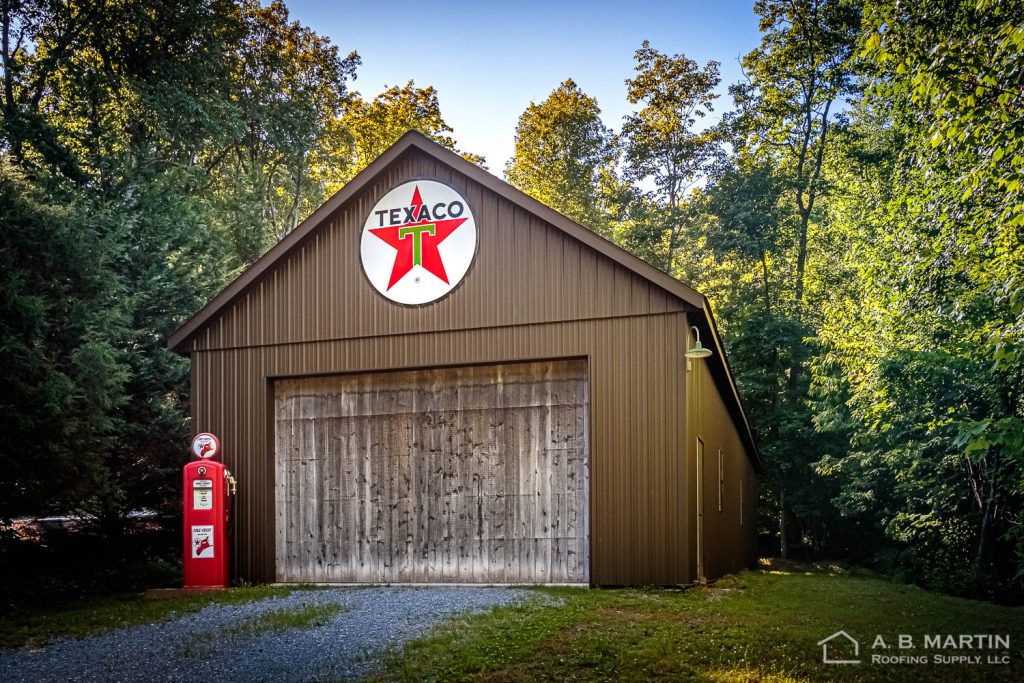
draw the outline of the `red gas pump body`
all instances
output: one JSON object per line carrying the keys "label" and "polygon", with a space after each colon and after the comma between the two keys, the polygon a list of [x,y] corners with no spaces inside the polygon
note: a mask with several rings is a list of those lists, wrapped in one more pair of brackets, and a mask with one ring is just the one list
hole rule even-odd
{"label": "red gas pump body", "polygon": [[183,474],[184,512],[184,588],[210,588],[227,587],[230,581],[228,532],[229,512],[229,476],[223,464],[209,459],[191,461],[185,466]]}

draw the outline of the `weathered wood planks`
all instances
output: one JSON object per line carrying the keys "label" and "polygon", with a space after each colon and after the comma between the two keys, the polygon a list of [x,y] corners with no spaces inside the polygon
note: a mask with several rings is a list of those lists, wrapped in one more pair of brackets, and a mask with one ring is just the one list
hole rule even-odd
{"label": "weathered wood planks", "polygon": [[588,484],[588,389],[586,361],[574,360],[279,380],[275,385],[276,503],[276,574],[279,581],[362,582],[585,582],[589,581]]}

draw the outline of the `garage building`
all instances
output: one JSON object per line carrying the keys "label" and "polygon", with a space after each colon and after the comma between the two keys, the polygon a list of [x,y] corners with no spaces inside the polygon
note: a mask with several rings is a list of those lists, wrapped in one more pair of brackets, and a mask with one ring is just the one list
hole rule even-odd
{"label": "garage building", "polygon": [[[416,132],[409,132],[170,336],[169,347],[191,357],[193,428],[220,436],[224,460],[240,482],[232,517],[234,575],[250,581],[364,583],[558,583],[604,585],[670,585],[690,583],[750,566],[755,562],[758,454],[705,297]],[[688,359],[699,335],[711,356]]]}

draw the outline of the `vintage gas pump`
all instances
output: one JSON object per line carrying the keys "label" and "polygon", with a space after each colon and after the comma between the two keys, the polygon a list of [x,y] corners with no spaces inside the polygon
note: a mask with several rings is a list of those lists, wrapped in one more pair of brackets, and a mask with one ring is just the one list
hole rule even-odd
{"label": "vintage gas pump", "polygon": [[236,482],[224,465],[213,459],[220,454],[220,442],[213,434],[201,433],[192,440],[192,454],[197,459],[185,465],[183,473],[184,539],[184,588],[228,587],[230,580],[228,530],[229,526],[230,496],[235,493]]}

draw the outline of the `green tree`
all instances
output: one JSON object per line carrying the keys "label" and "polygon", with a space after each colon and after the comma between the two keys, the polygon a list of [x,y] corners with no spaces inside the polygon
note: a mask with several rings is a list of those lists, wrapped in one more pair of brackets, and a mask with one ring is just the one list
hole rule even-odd
{"label": "green tree", "polygon": [[[812,343],[819,317],[816,312],[830,296],[832,274],[827,266],[834,245],[821,203],[829,188],[824,168],[846,119],[839,108],[840,100],[858,92],[852,61],[861,25],[858,5],[847,0],[758,0],[755,4],[762,32],[761,45],[742,59],[747,81],[731,87],[737,111],[726,119],[724,126],[739,157],[772,168],[772,175],[784,185],[787,214],[794,216],[789,249],[775,257],[780,288],[771,322],[776,332],[773,339],[763,338],[760,326],[746,328],[769,345],[760,355],[787,359],[785,366],[772,365],[779,374],[775,382],[758,381],[778,389],[763,413],[752,416],[762,439],[768,471],[765,509],[777,509],[781,555],[789,552],[791,526],[814,545],[811,523],[820,531],[827,525],[820,521],[820,489],[807,483],[814,479],[813,465],[822,455],[822,440],[813,438],[813,415],[808,397],[810,383],[807,368],[818,348]],[[789,229],[789,224],[778,224],[775,229],[783,236]],[[807,267],[811,254],[818,254],[819,262]],[[749,347],[747,340],[737,341],[738,347]],[[751,369],[760,375],[764,370],[757,366]]]}
{"label": "green tree", "polygon": [[709,200],[707,209],[716,221],[708,233],[709,249],[719,258],[735,257],[741,259],[744,271],[760,269],[761,295],[765,312],[770,315],[777,286],[773,286],[770,260],[778,260],[787,245],[787,226],[788,218],[782,199],[785,188],[783,180],[779,178],[771,164],[748,162],[747,167],[731,164],[724,164],[714,172],[707,189]]}
{"label": "green tree", "polygon": [[4,514],[76,510],[87,514],[112,533],[124,530],[130,511],[145,507],[173,511],[178,469],[186,454],[188,426],[185,404],[188,362],[164,349],[167,334],[223,285],[237,267],[254,259],[322,199],[326,182],[321,167],[337,165],[340,174],[348,157],[347,138],[337,138],[337,124],[357,57],[343,58],[327,40],[290,19],[282,3],[213,1],[93,3],[3,1],[0,6],[3,95],[0,124],[0,153],[5,153],[3,211],[5,278],[9,307],[3,313],[4,365],[13,377],[26,367],[11,415],[14,438],[0,447],[0,462],[15,463],[24,490],[12,496]]}
{"label": "green tree", "polygon": [[896,570],[943,589],[986,595],[1011,595],[1024,558],[1024,535],[1020,534],[1024,496],[1024,422],[1019,389],[1024,381],[1020,352],[1024,258],[1020,229],[1021,123],[1011,112],[1020,107],[1020,71],[1024,13],[1014,4],[961,2],[940,6],[867,2],[861,55],[870,83],[865,104],[856,111],[857,138],[832,171],[838,188],[832,219],[851,235],[842,265],[849,274],[838,296],[826,308],[820,335],[826,352],[814,369],[821,422],[840,425],[850,433],[851,449],[845,456],[823,459],[821,470],[841,483],[840,508],[849,516],[878,522]]}
{"label": "green tree", "polygon": [[3,2],[0,6],[4,91],[0,147],[10,154],[5,170],[4,257],[11,259],[7,286],[12,306],[4,315],[3,332],[11,342],[5,363],[25,364],[28,372],[11,415],[19,437],[6,442],[0,457],[5,464],[15,462],[24,491],[12,498],[13,511],[24,513],[77,511],[86,514],[112,532],[126,525],[130,510],[157,506],[174,493],[172,470],[180,460],[187,427],[182,404],[187,365],[162,348],[166,332],[218,284],[204,266],[218,250],[207,229],[201,200],[189,197],[198,175],[195,159],[215,137],[220,106],[216,90],[230,72],[222,56],[239,27],[234,5],[222,2],[131,2],[119,4]]}
{"label": "green tree", "polygon": [[455,131],[443,119],[436,89],[431,86],[424,88],[417,88],[412,80],[401,87],[391,86],[370,101],[366,101],[357,93],[353,95],[340,120],[340,126],[350,138],[348,172],[341,181],[330,189],[335,190],[364,168],[410,130],[416,130],[472,162],[482,166],[485,161],[483,157],[458,150],[455,139],[449,135]]}
{"label": "green tree", "polygon": [[86,222],[85,214],[75,202],[55,201],[29,182],[6,155],[0,155],[0,340],[0,368],[6,384],[0,400],[0,425],[5,435],[0,453],[0,482],[6,493],[0,500],[0,520],[27,513],[63,512],[77,507],[95,491],[106,467],[102,456],[112,445],[116,409],[124,405],[128,369],[124,353],[115,346],[107,331],[122,325],[118,301],[125,295],[121,283],[105,273],[102,256],[111,252],[110,238]]}
{"label": "green tree", "polygon": [[775,163],[789,185],[799,218],[793,296],[799,316],[804,302],[809,233],[817,202],[826,189],[823,165],[834,128],[845,120],[838,108],[841,98],[855,94],[857,87],[851,62],[860,32],[860,13],[857,4],[849,0],[756,0],[754,8],[760,19],[761,45],[744,57],[742,63],[748,80],[731,88],[739,112],[734,121],[743,136],[745,150]]}
{"label": "green tree", "polygon": [[352,172],[348,137],[339,122],[351,99],[345,85],[354,75],[360,59],[355,53],[343,57],[329,39],[291,19],[284,4],[277,0],[264,8],[257,0],[245,0],[238,9],[239,37],[229,43],[223,56],[230,74],[220,85],[219,134],[200,151],[198,164],[208,173],[215,229],[234,247],[233,268],[252,263],[321,203],[334,187]]}
{"label": "green tree", "polygon": [[693,239],[683,249],[685,236],[692,230],[695,213],[686,203],[691,189],[704,178],[719,155],[720,149],[713,127],[698,130],[697,123],[712,111],[713,102],[718,96],[714,91],[720,82],[718,62],[710,61],[703,66],[681,54],[671,56],[660,53],[646,40],[635,54],[637,76],[626,81],[628,102],[643,105],[640,110],[625,117],[621,134],[627,179],[642,186],[648,182],[655,188],[644,195],[645,210],[639,213],[644,217],[624,239],[633,243],[656,265],[669,272],[676,272],[689,280],[693,274],[676,260],[693,249]]}
{"label": "green tree", "polygon": [[[214,109],[218,104],[217,87],[227,71],[220,56],[236,32],[235,8],[228,0],[172,2],[123,2],[115,7],[101,3],[59,2],[44,0],[4,0],[0,5],[0,63],[3,69],[3,144],[22,166],[51,170],[77,183],[116,183],[111,157],[125,162],[129,147],[150,146],[155,152],[159,144],[182,136],[192,143],[202,141],[212,128],[206,121],[217,120]],[[178,142],[182,154],[195,153],[201,146]]]}
{"label": "green tree", "polygon": [[601,185],[606,180],[613,180],[618,153],[613,134],[600,119],[600,109],[595,98],[586,95],[572,79],[566,79],[541,104],[531,103],[520,117],[516,129],[515,155],[506,164],[505,176],[511,184],[554,209],[597,232],[608,232],[608,214],[601,204]]}

